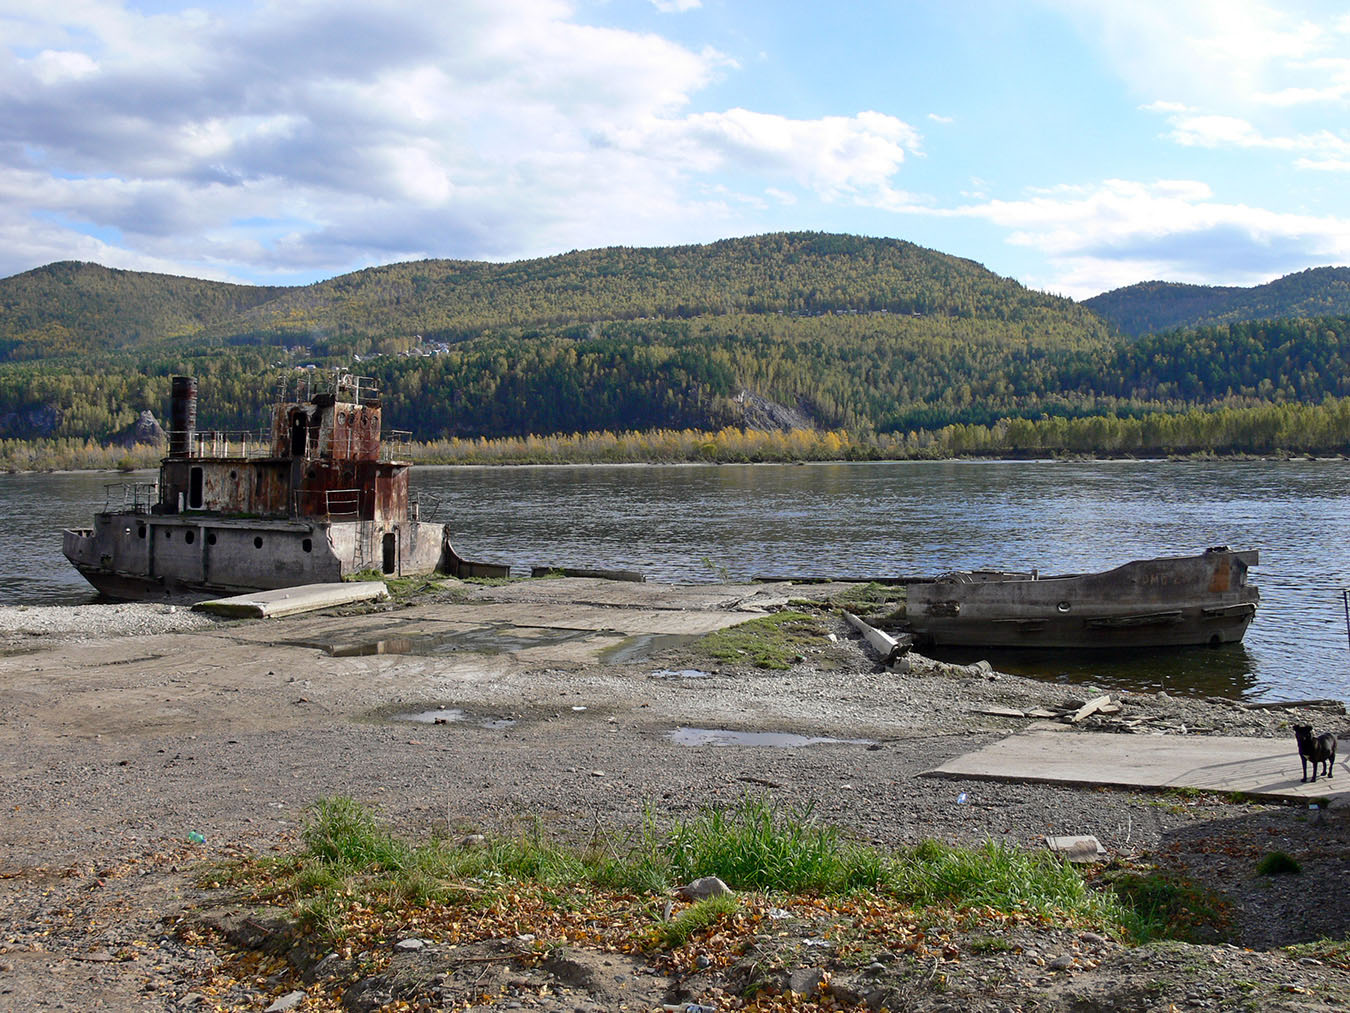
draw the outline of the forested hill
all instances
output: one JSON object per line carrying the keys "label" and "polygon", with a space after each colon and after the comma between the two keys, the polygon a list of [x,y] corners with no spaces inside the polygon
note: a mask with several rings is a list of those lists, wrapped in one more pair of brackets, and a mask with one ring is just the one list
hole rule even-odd
{"label": "forested hill", "polygon": [[1195,285],[1152,281],[1113,290],[1086,300],[1082,303],[1129,335],[1137,336],[1171,329],[1285,318],[1302,318],[1350,314],[1350,267],[1321,267],[1289,275],[1266,284],[1248,288]]}
{"label": "forested hill", "polygon": [[108,440],[148,409],[163,419],[171,375],[190,374],[200,379],[199,426],[204,429],[253,429],[262,425],[282,383],[317,367],[342,366],[376,378],[384,392],[385,423],[421,439],[802,424],[869,437],[1019,419],[1143,416],[1263,402],[1294,404],[1350,396],[1350,315],[1219,325],[1137,339],[1123,338],[1085,305],[1033,291],[968,261],[900,241],[793,232],[675,248],[593,250],[509,264],[432,261],[389,265],[298,288],[254,288],[62,263],[0,281],[0,437]]}
{"label": "forested hill", "polygon": [[110,269],[91,263],[59,262],[0,280],[0,361],[59,357],[113,349],[128,349],[158,344],[170,338],[200,334],[206,327],[233,319],[246,310],[273,299],[282,289],[221,283],[149,273]]}
{"label": "forested hill", "polygon": [[163,343],[185,347],[212,344],[316,344],[335,351],[405,350],[423,341],[457,341],[507,329],[517,334],[581,323],[748,314],[886,313],[1020,321],[1042,319],[1052,329],[1089,333],[1100,326],[1073,302],[1029,290],[972,262],[896,240],[797,232],[728,240],[701,246],[599,249],[506,264],[442,260],[403,263],[368,269],[300,288],[249,288],[63,262],[0,281],[0,359]]}

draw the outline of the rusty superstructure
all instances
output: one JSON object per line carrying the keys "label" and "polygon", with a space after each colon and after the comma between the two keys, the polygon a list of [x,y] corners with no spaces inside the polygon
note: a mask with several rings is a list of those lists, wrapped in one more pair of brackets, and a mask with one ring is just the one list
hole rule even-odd
{"label": "rusty superstructure", "polygon": [[418,519],[419,507],[409,488],[410,463],[392,458],[382,432],[381,402],[372,380],[341,371],[315,381],[307,376],[289,398],[284,392],[273,410],[270,433],[198,432],[196,425],[197,385],[193,377],[173,377],[168,453],[161,463],[158,485],[123,487],[120,504],[109,503],[95,518],[94,528],[64,532],[64,554],[101,593],[118,598],[191,598],[340,580],[366,570],[389,576],[424,574],[438,569],[453,573],[502,571],[460,561],[450,545],[448,526]]}

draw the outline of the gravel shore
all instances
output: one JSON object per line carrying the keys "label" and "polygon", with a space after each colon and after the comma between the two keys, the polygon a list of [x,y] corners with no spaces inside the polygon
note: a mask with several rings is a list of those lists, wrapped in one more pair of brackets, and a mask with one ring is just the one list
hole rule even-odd
{"label": "gravel shore", "polygon": [[[884,669],[841,620],[828,619],[834,639],[810,648],[785,672],[711,660],[691,644],[614,664],[550,658],[540,651],[334,657],[313,646],[347,628],[405,622],[426,606],[316,615],[277,622],[221,622],[166,605],[0,608],[0,803],[7,815],[0,836],[0,1003],[15,1009],[207,1009],[187,1001],[220,954],[178,941],[166,928],[189,906],[211,901],[188,874],[195,859],[266,851],[293,840],[308,805],[338,793],[369,803],[404,832],[514,832],[533,825],[581,841],[596,829],[635,826],[648,811],[668,820],[760,791],[811,810],[862,840],[891,848],[931,837],[965,845],[991,838],[1037,848],[1048,835],[1094,834],[1117,860],[1166,860],[1225,893],[1234,907],[1232,942],[1261,951],[1262,974],[1296,973],[1301,986],[1349,997],[1344,973],[1272,948],[1350,932],[1350,897],[1326,886],[1345,876],[1350,820],[1334,809],[1314,823],[1300,810],[1211,797],[920,777],[946,760],[1025,726],[1026,720],[988,711],[1054,709],[1082,699],[1082,690],[1000,674],[985,666],[947,666],[916,657],[907,673]],[[1117,712],[1086,719],[1102,733],[1136,720],[1139,734],[1287,736],[1295,719],[1345,734],[1350,724],[1334,712],[1251,709],[1229,701],[1124,693]],[[682,746],[671,735],[681,728],[771,731],[840,740],[798,748]],[[1076,970],[1075,989],[1038,992],[1040,1009],[1076,1008],[1089,985],[1129,980],[1126,951]],[[1304,877],[1257,877],[1254,860],[1275,847],[1303,862]],[[983,987],[977,974],[964,984],[960,1008],[1030,1008]],[[1209,958],[1190,949],[1176,960],[1183,1004],[1196,978],[1181,969]],[[227,1009],[264,1009],[274,996],[238,993]],[[416,723],[405,716],[437,708],[456,714],[444,724]],[[920,989],[906,1008],[938,1009],[943,996]],[[453,601],[490,601],[492,589],[458,590]],[[564,1012],[564,1005],[531,1002],[523,1007]],[[1331,1009],[1308,1003],[1267,1008]],[[1196,1008],[1230,1008],[1207,998]],[[554,599],[568,589],[549,581]]]}
{"label": "gravel shore", "polygon": [[0,606],[0,643],[12,645],[39,638],[68,641],[85,641],[111,637],[144,636],[205,629],[212,625],[213,619],[182,606],[132,603],[68,606]]}

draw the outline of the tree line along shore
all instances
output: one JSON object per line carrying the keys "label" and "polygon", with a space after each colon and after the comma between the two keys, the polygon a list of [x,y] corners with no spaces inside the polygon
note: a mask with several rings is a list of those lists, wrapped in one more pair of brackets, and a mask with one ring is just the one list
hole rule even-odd
{"label": "tree line along shore", "polygon": [[[1233,404],[1210,410],[1193,409],[1180,414],[1152,413],[1135,417],[1107,415],[1078,418],[1001,419],[990,425],[965,424],[887,433],[838,429],[756,429],[727,426],[715,431],[684,429],[445,439],[413,442],[397,447],[397,456],[430,465],[487,465],[665,463],[774,463],[992,458],[1017,459],[1065,456],[1113,458],[1152,458],[1186,456],[1343,456],[1350,452],[1350,398],[1329,398],[1318,404],[1284,403]],[[12,472],[71,470],[131,470],[154,467],[165,451],[162,442],[127,446],[87,439],[0,440],[0,469]]]}

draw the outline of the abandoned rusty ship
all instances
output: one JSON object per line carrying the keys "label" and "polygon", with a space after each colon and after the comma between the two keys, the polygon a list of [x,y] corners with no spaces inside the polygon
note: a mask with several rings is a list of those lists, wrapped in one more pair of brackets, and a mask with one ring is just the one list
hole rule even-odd
{"label": "abandoned rusty ship", "polygon": [[367,570],[391,577],[424,574],[437,570],[468,576],[479,565],[460,561],[450,543],[448,526],[418,519],[418,505],[409,487],[410,463],[392,459],[382,439],[381,405],[374,381],[342,371],[302,380],[292,396],[283,395],[274,409],[270,435],[197,432],[197,382],[192,377],[173,377],[168,455],[161,462],[158,484],[109,486],[109,500],[91,528],[64,531],[63,554],[100,593],[118,599],[186,600],[340,580]]}

